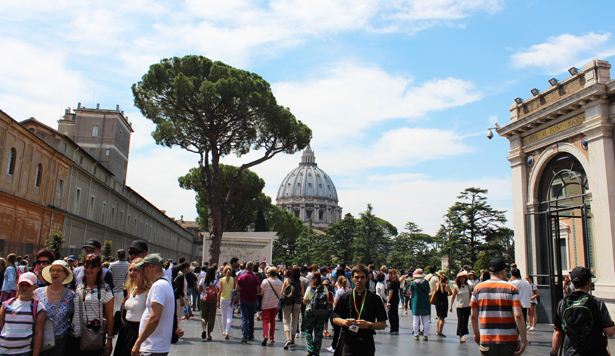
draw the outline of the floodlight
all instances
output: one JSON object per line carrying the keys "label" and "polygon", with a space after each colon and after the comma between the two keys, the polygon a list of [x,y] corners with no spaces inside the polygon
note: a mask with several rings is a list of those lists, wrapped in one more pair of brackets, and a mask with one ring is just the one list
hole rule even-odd
{"label": "floodlight", "polygon": [[573,77],[575,75],[578,74],[578,69],[575,67],[571,67],[568,71]]}
{"label": "floodlight", "polygon": [[558,84],[558,80],[556,78],[553,78],[549,79],[549,82],[551,86],[556,86]]}
{"label": "floodlight", "polygon": [[515,104],[521,104],[523,101],[524,100],[519,97],[518,97],[513,100],[517,103]]}
{"label": "floodlight", "polygon": [[532,95],[535,96],[539,95],[540,91],[537,89],[535,88],[531,90]]}

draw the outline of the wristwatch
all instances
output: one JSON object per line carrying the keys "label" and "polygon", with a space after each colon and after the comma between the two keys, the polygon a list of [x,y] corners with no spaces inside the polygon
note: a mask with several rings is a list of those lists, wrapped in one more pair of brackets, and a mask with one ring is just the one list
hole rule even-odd
{"label": "wristwatch", "polygon": [[370,322],[368,325],[368,330],[371,330],[373,326],[374,325]]}

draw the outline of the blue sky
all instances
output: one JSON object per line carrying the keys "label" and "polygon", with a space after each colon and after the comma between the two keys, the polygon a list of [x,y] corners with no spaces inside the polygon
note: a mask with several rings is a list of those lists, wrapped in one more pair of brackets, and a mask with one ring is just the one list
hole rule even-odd
{"label": "blue sky", "polygon": [[[176,179],[197,164],[197,156],[183,151],[156,146],[150,134],[154,127],[134,106],[130,86],[139,80],[151,64],[168,57],[198,54],[259,74],[271,84],[279,104],[289,107],[296,117],[312,128],[316,163],[331,176],[337,188],[341,207],[356,216],[371,202],[376,214],[402,229],[408,220],[416,223],[428,233],[435,234],[446,211],[463,189],[473,186],[489,189],[488,199],[494,208],[506,211],[511,220],[512,196],[507,140],[498,136],[486,140],[486,128],[509,123],[509,108],[515,97],[528,98],[532,88],[547,89],[550,77],[565,79],[571,66],[581,67],[593,59],[611,60],[615,52],[612,19],[615,3],[604,1],[569,2],[565,1],[441,0],[362,0],[186,1],[49,1],[14,1],[0,7],[0,84],[0,108],[18,121],[33,117],[55,128],[66,107],[76,107],[78,102],[88,107],[114,108],[118,103],[134,125],[127,184],[173,218],[195,219],[194,194],[179,188]],[[253,169],[267,182],[266,193],[274,199],[281,180],[301,161],[300,154],[281,155]],[[245,158],[228,157],[224,162],[232,165],[257,156],[251,153]]]}

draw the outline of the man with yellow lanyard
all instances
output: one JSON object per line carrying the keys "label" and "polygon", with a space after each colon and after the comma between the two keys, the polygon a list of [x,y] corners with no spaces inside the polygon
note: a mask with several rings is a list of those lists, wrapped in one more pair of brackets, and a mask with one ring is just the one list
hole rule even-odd
{"label": "man with yellow lanyard", "polygon": [[380,330],[386,328],[386,311],[380,297],[376,294],[368,291],[366,287],[369,271],[364,265],[359,264],[352,269],[352,277],[355,288],[341,296],[337,303],[333,313],[334,318],[333,322],[342,327],[342,334],[338,343],[335,354],[345,356],[371,356],[375,354],[375,346],[373,336],[376,330]]}

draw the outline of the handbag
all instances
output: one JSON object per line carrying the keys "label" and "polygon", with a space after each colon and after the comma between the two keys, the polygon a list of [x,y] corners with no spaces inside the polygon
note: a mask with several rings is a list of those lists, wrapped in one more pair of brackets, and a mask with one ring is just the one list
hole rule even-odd
{"label": "handbag", "polygon": [[43,339],[41,347],[41,351],[45,351],[55,347],[55,335],[53,321],[56,315],[67,292],[67,288],[63,288],[63,291],[59,299],[56,303],[56,308],[51,318],[46,320],[44,326]]}
{"label": "handbag", "polygon": [[[102,325],[101,325],[99,330],[97,331],[93,329],[85,327],[84,318],[84,312],[85,296],[83,288],[81,291],[81,296],[82,302],[80,306],[81,337],[80,344],[80,351],[99,351],[103,349],[104,345],[104,331]],[[100,286],[98,286],[98,297],[99,311],[100,309]],[[100,313],[102,320],[102,310]]]}

